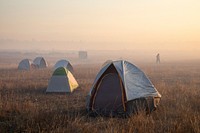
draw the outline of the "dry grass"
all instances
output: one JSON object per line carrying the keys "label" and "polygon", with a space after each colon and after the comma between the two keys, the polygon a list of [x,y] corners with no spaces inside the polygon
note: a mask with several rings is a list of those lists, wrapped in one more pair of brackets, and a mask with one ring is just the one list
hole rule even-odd
{"label": "dry grass", "polygon": [[71,94],[55,95],[57,94],[45,94],[49,78],[51,77],[52,70],[48,69],[44,70],[37,70],[29,72],[22,72],[12,69],[0,69],[0,132],[46,132],[50,133],[59,132],[85,132],[90,133],[98,132],[102,133],[106,132],[111,133],[116,133],[120,132],[125,133],[146,133],[144,132],[155,133],[193,132],[197,133],[200,132],[200,70],[199,65],[194,63],[189,65],[183,64],[162,64],[159,66],[151,65],[139,65],[146,73],[162,95],[162,100],[158,109],[149,116],[147,116],[142,113],[125,119],[123,118],[89,117],[85,109],[85,102],[86,96],[101,65],[79,65],[75,66],[75,76],[80,84],[80,88]]}

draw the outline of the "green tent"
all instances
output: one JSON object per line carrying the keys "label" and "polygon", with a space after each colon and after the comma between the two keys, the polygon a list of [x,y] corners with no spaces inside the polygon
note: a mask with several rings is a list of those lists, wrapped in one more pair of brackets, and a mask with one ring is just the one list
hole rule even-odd
{"label": "green tent", "polygon": [[76,80],[70,71],[63,67],[60,67],[56,69],[53,74],[49,82],[48,87],[46,91],[47,92],[72,92],[79,86]]}

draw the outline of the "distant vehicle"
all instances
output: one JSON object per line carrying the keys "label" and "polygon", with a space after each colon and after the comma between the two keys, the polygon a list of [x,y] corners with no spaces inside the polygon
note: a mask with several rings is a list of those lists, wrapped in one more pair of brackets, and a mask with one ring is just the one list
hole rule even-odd
{"label": "distant vehicle", "polygon": [[79,51],[79,59],[87,59],[88,57],[87,51]]}

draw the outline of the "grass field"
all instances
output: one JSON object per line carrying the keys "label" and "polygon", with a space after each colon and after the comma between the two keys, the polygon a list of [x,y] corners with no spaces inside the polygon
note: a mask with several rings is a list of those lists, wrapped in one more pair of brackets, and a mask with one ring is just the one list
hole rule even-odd
{"label": "grass field", "polygon": [[183,133],[187,133],[191,132],[198,133],[200,132],[200,69],[200,63],[191,62],[189,63],[164,63],[157,66],[154,64],[140,64],[138,65],[148,76],[162,96],[160,105],[156,111],[154,111],[149,117],[142,113],[126,118],[89,117],[85,108],[85,104],[86,96],[93,82],[96,75],[100,69],[101,64],[95,64],[91,65],[87,64],[77,65],[74,66],[75,73],[74,76],[76,77],[80,87],[71,94],[45,94],[45,91],[52,73],[50,68],[43,70],[35,70],[28,72],[21,72],[12,67],[6,69],[2,68],[0,70],[0,133],[9,132],[46,132],[50,133],[57,132],[71,132],[69,133],[84,132],[91,133],[98,132],[102,133],[106,132],[111,133],[116,133],[120,132],[125,133]]}

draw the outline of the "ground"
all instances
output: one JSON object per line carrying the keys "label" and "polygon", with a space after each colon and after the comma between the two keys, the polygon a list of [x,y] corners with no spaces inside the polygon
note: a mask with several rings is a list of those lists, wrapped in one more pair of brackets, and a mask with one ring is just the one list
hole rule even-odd
{"label": "ground", "polygon": [[106,132],[111,133],[116,133],[120,132],[125,133],[143,133],[147,132],[151,133],[188,132],[200,133],[200,73],[200,63],[194,62],[187,62],[174,63],[166,62],[159,65],[151,63],[138,63],[137,65],[145,72],[162,96],[160,104],[156,111],[149,115],[148,116],[143,113],[126,118],[90,117],[88,115],[85,107],[87,94],[94,80],[94,79],[101,67],[101,64],[82,64],[74,66],[74,75],[80,86],[77,90],[70,94],[46,94],[45,91],[48,85],[48,83],[53,71],[51,67],[47,69],[39,70],[35,70],[27,72],[18,71],[16,67],[10,66],[7,69],[5,64],[0,70],[0,132],[53,132],[71,132],[69,133],[84,132],[90,133],[98,132],[102,133]]}

